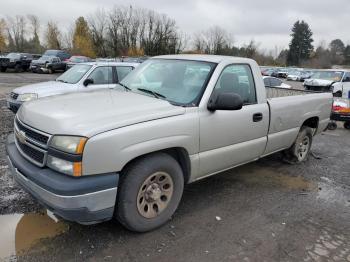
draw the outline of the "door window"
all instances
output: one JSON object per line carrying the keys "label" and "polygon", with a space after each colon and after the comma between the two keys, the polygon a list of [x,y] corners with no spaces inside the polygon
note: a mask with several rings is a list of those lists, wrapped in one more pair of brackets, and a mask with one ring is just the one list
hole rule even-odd
{"label": "door window", "polygon": [[112,82],[112,67],[106,66],[102,67],[98,67],[92,72],[88,78],[93,80],[93,85],[101,85],[108,84]]}
{"label": "door window", "polygon": [[116,80],[117,78],[119,82],[120,81],[128,74],[133,70],[133,67],[123,66],[117,66],[116,69]]}
{"label": "door window", "polygon": [[255,85],[252,73],[249,65],[240,64],[231,65],[226,67],[223,71],[214,89],[223,92],[233,92],[241,96],[245,105],[252,104],[257,104]]}
{"label": "door window", "polygon": [[350,82],[350,72],[347,72],[344,77],[343,82]]}

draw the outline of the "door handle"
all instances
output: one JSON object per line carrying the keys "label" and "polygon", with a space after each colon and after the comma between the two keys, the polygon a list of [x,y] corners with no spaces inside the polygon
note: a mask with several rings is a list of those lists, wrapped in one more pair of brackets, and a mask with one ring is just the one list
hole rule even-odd
{"label": "door handle", "polygon": [[257,113],[253,114],[253,122],[258,122],[262,120],[263,118],[263,114],[261,113]]}

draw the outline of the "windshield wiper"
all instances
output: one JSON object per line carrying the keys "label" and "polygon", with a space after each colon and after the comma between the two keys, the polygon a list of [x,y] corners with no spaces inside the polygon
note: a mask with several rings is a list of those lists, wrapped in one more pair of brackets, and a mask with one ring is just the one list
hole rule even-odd
{"label": "windshield wiper", "polygon": [[141,88],[137,88],[137,90],[147,93],[152,94],[154,97],[160,99],[158,98],[166,99],[166,96],[163,95],[154,91],[147,89]]}
{"label": "windshield wiper", "polygon": [[65,83],[69,83],[68,82],[60,79],[56,79],[56,81]]}
{"label": "windshield wiper", "polygon": [[127,87],[127,86],[119,82],[118,84],[123,87],[128,91],[132,91],[131,88]]}

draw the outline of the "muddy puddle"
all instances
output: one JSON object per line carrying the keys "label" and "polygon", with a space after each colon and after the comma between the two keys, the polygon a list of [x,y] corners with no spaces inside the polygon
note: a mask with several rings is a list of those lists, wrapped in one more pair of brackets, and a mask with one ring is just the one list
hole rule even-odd
{"label": "muddy puddle", "polygon": [[62,234],[68,230],[68,225],[62,222],[56,222],[50,218],[46,214],[34,213],[30,213],[28,214],[22,214],[0,215],[0,261],[1,261],[16,255],[20,255],[28,251],[42,240]]}
{"label": "muddy puddle", "polygon": [[239,168],[239,172],[237,172],[236,178],[243,183],[248,184],[254,184],[268,187],[269,186],[274,187],[278,187],[283,188],[289,190],[312,191],[317,191],[318,187],[317,183],[312,181],[307,180],[301,176],[292,176],[281,173],[273,169],[264,168],[257,171],[257,168],[248,166],[249,167],[243,167]]}

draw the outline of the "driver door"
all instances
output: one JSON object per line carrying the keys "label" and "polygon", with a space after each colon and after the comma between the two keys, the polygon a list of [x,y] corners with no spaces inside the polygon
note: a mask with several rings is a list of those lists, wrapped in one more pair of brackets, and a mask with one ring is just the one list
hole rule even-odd
{"label": "driver door", "polygon": [[213,112],[206,109],[200,113],[200,152],[199,156],[200,162],[200,169],[199,176],[205,176],[254,160],[263,154],[267,141],[267,136],[269,121],[269,109],[267,103],[258,104],[257,100],[254,79],[249,65],[243,64],[234,64],[226,67],[217,82],[215,88],[221,92],[233,92],[241,96],[244,102],[243,108],[239,110],[228,111],[222,110],[217,110]]}

